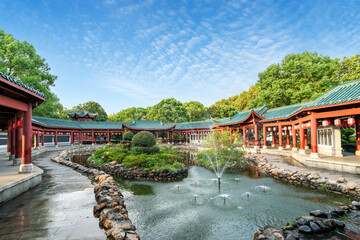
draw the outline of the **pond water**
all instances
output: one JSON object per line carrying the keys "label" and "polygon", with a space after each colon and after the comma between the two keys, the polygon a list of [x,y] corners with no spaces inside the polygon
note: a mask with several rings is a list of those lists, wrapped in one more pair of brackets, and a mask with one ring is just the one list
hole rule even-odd
{"label": "pond water", "polygon": [[221,193],[218,192],[218,184],[214,172],[197,166],[190,166],[188,177],[182,181],[166,183],[116,179],[119,185],[119,189],[123,193],[130,218],[136,227],[141,239],[160,239],[164,240],[191,239],[251,239],[257,228],[262,228],[266,225],[285,225],[301,215],[307,215],[310,211],[318,209],[327,210],[349,202],[348,198],[342,196],[308,188],[287,184],[269,177],[260,177],[254,168],[238,174],[225,173],[222,177],[221,186]]}

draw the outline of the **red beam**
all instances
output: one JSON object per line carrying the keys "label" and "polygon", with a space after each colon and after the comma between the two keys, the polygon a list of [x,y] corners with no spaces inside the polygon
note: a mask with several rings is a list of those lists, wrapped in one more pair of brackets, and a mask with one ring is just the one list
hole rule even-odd
{"label": "red beam", "polygon": [[5,96],[0,94],[0,105],[3,106],[10,108],[15,109],[22,111],[27,111],[27,104],[18,100]]}

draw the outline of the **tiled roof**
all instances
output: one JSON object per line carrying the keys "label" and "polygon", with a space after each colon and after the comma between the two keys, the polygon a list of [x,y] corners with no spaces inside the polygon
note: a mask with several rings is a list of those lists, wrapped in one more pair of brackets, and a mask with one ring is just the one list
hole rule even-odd
{"label": "tiled roof", "polygon": [[96,113],[90,113],[83,109],[82,110],[78,112],[68,113],[68,116],[72,118],[80,118],[78,117],[82,118],[86,116],[87,116],[91,118],[95,118],[99,115]]}
{"label": "tiled roof", "polygon": [[210,128],[215,127],[215,125],[212,121],[208,120],[209,121],[197,121],[193,122],[177,123],[176,124],[175,130],[191,129],[195,129]]}
{"label": "tiled roof", "polygon": [[132,122],[124,122],[123,125],[129,128],[134,129],[154,130],[159,129],[159,130],[163,130],[171,128],[175,126],[175,123],[164,123],[160,121],[156,121],[140,120],[135,120]]}
{"label": "tiled roof", "polygon": [[360,79],[356,79],[358,80],[349,81],[341,84],[329,91],[324,94],[313,101],[309,102],[306,107],[306,108],[310,108],[329,105],[337,104],[347,102],[357,101],[360,100]]}
{"label": "tiled roof", "polygon": [[122,124],[121,122],[94,122],[96,121],[87,122],[67,120],[50,118],[45,117],[33,116],[32,119],[33,122],[47,127],[58,128],[64,128],[85,129],[115,129],[123,129]]}
{"label": "tiled roof", "polygon": [[42,96],[40,97],[46,98],[46,95],[43,93],[37,90],[32,87],[28,86],[28,85],[23,83],[22,81],[16,80],[14,78],[10,77],[7,75],[1,72],[0,71],[0,76],[5,79],[9,81],[10,82],[14,83],[19,86],[36,94],[37,95]]}
{"label": "tiled roof", "polygon": [[234,124],[240,122],[244,120],[249,116],[252,111],[252,110],[257,114],[260,116],[269,109],[266,105],[263,105],[262,107],[246,110],[237,112],[234,116],[231,117],[224,120],[225,119],[221,119],[217,120],[213,119],[214,123],[221,125]]}
{"label": "tiled roof", "polygon": [[270,109],[263,115],[265,121],[266,120],[276,119],[288,117],[304,108],[304,106],[308,103],[306,102],[304,103],[300,103],[286,106]]}

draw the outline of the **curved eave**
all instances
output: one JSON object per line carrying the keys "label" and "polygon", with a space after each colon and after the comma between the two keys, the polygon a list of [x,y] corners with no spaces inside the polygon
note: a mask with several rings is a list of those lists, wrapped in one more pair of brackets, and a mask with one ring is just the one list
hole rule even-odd
{"label": "curved eave", "polygon": [[156,128],[136,128],[130,127],[126,125],[123,123],[122,123],[124,130],[125,128],[128,129],[136,131],[165,131],[170,130],[175,128],[176,124],[175,124],[172,126],[168,128],[160,128],[162,129]]}
{"label": "curved eave", "polygon": [[255,116],[259,118],[260,120],[260,121],[264,119],[264,118],[259,115],[253,110],[251,110],[251,111],[247,117],[240,121],[232,123],[218,124],[216,124],[216,126],[220,126],[220,127],[232,125],[239,124],[245,122],[250,119],[251,116]]}

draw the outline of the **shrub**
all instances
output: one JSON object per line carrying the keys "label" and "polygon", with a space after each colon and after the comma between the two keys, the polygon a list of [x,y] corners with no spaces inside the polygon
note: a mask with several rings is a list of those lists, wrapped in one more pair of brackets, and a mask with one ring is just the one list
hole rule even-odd
{"label": "shrub", "polygon": [[124,166],[128,167],[132,167],[134,166],[142,168],[146,168],[147,166],[147,155],[145,154],[141,154],[139,155],[134,156],[132,155],[128,156],[127,155],[123,161]]}
{"label": "shrub", "polygon": [[156,140],[155,136],[151,133],[147,131],[141,131],[134,135],[133,139],[132,140],[132,146],[135,147],[151,147],[155,145],[156,145]]}
{"label": "shrub", "polygon": [[127,131],[124,133],[123,140],[132,141],[132,140],[134,136],[134,134],[132,132],[128,131]]}
{"label": "shrub", "polygon": [[134,155],[138,155],[143,153],[146,154],[155,154],[160,152],[160,149],[156,146],[152,146],[154,147],[132,147],[132,149],[131,149]]}

